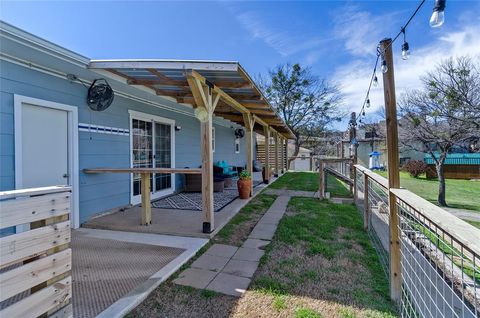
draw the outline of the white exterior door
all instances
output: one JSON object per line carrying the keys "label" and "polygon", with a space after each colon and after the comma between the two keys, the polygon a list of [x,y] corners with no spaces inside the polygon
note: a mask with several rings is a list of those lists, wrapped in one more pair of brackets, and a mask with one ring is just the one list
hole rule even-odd
{"label": "white exterior door", "polygon": [[78,111],[77,107],[19,95],[14,95],[15,148],[15,189],[61,185],[71,186],[72,192],[71,221],[74,228],[79,227],[79,190],[78,141]]}
{"label": "white exterior door", "polygon": [[27,104],[22,104],[22,139],[21,143],[22,151],[22,188],[28,188],[58,185],[69,185],[68,148],[68,111],[43,107]]}

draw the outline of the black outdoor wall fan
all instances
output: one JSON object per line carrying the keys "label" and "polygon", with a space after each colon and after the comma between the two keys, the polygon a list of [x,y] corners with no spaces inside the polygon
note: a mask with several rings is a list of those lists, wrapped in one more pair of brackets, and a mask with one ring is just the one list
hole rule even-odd
{"label": "black outdoor wall fan", "polygon": [[107,109],[112,103],[114,98],[114,94],[113,90],[105,79],[95,79],[91,85],[88,90],[87,103],[90,108],[95,111],[103,111]]}
{"label": "black outdoor wall fan", "polygon": [[239,128],[235,129],[234,133],[236,138],[243,138],[245,134],[245,132],[242,128]]}

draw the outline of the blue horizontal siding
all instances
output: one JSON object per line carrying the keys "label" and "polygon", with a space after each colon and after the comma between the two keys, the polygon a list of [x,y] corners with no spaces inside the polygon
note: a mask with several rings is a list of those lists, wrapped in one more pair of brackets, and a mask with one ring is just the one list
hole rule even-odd
{"label": "blue horizontal siding", "polygon": [[[130,129],[128,109],[175,120],[175,124],[183,128],[175,133],[175,166],[180,168],[187,167],[197,167],[201,165],[200,150],[200,124],[196,118],[125,98],[117,95],[109,108],[103,112],[92,112],[85,103],[87,89],[79,83],[74,83],[5,61],[0,61],[2,72],[0,76],[0,146],[1,153],[0,161],[0,190],[13,190],[15,185],[14,148],[14,132],[13,103],[15,94],[61,103],[78,107],[79,123],[98,125]],[[128,167],[130,163],[130,136],[94,133],[79,131],[80,222],[84,222],[93,215],[129,204],[130,200],[130,174],[84,174],[81,169],[100,167]],[[241,150],[239,154],[234,153],[234,129],[215,124],[216,150],[214,154],[214,161],[225,160],[232,165],[245,166],[245,137],[241,141]],[[182,175],[176,175],[176,190],[183,189]],[[166,100],[165,105],[185,109],[185,107]]]}

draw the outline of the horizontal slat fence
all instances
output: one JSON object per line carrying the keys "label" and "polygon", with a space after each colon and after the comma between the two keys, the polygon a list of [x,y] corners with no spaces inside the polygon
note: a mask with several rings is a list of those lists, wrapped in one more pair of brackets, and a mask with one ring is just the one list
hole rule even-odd
{"label": "horizontal slat fence", "polygon": [[0,317],[36,317],[40,316],[59,317],[72,317],[72,307],[71,303],[72,291],[71,283],[72,253],[70,248],[71,234],[69,217],[71,206],[71,191],[70,187],[55,186],[42,188],[15,190],[0,193],[0,228],[5,229],[15,227],[20,230],[13,234],[0,237]]}
{"label": "horizontal slat fence", "polygon": [[[286,166],[286,155],[285,148],[283,144],[279,144],[278,148],[279,164],[279,169]],[[256,159],[256,160],[260,161],[264,166],[265,164],[265,145],[263,144],[257,144]],[[275,164],[275,145],[270,144],[270,154],[269,159],[270,167],[274,168]]]}

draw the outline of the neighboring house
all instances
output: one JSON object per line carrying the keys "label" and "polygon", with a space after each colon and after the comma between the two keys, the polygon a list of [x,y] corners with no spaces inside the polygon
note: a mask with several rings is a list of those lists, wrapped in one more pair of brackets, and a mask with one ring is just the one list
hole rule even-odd
{"label": "neighboring house", "polygon": [[[237,62],[145,60],[101,61],[93,62],[88,58],[0,21],[1,54],[0,59],[1,82],[0,127],[0,191],[23,188],[62,184],[71,185],[73,190],[72,220],[74,228],[99,213],[140,202],[140,177],[129,174],[86,174],[81,171],[87,168],[163,167],[168,168],[198,168],[203,160],[200,150],[200,122],[194,111],[192,93],[185,78],[185,70],[193,70],[206,78],[205,85],[214,85],[236,98],[231,103],[248,98],[252,117],[258,118],[252,131],[263,131],[259,124],[272,123],[269,129],[277,131],[285,139],[293,136],[286,126],[261,97],[258,90],[248,75]],[[244,118],[235,112],[221,99],[215,111],[212,133],[213,162],[224,160],[234,166],[246,167],[246,138],[236,138],[235,129],[242,127]],[[86,103],[88,87],[97,78],[105,78],[115,92],[114,102],[107,110],[99,112],[91,110]],[[183,189],[183,176],[179,174],[154,174],[152,182],[152,200]]]}
{"label": "neighboring house", "polygon": [[[309,149],[302,147],[300,147],[299,152],[296,158],[291,163],[289,169],[297,171],[311,171],[311,169],[315,169],[315,166],[311,167],[311,163],[313,165],[316,163],[310,159],[313,154],[313,151]],[[288,153],[289,157],[293,156],[295,151],[295,146],[294,141],[289,143],[288,148]]]}
{"label": "neighboring house", "polygon": [[[382,167],[387,167],[387,149],[385,135],[385,121],[382,121],[376,124],[368,124],[357,128],[356,137],[357,135],[356,141],[358,142],[357,151],[357,162],[365,167],[369,167],[370,152],[371,153],[375,151],[380,153],[379,162]],[[404,146],[400,144],[399,147],[399,159],[400,165],[402,165],[409,160],[423,160],[424,152],[417,151]],[[351,142],[348,138],[348,131],[344,133],[344,137],[341,143],[340,153],[337,155],[342,157],[342,150],[343,152],[343,157],[350,157],[350,146]]]}
{"label": "neighboring house", "polygon": [[[454,154],[448,154],[445,160],[444,166],[444,170],[445,178],[450,179],[480,179],[480,153],[456,153]],[[428,165],[428,169],[426,175],[429,179],[433,178],[437,178],[437,175],[435,166],[435,162],[430,154],[426,154],[424,158],[425,163]],[[438,159],[438,153],[434,156]]]}

